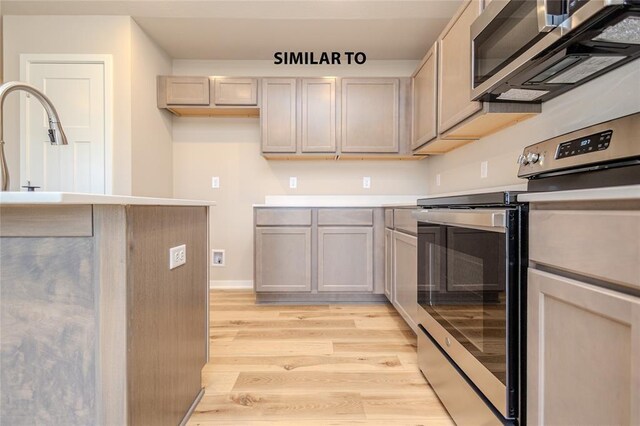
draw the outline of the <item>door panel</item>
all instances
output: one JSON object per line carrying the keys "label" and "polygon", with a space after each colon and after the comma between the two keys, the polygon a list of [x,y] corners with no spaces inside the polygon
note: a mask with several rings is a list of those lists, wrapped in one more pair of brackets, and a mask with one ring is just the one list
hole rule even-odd
{"label": "door panel", "polygon": [[318,227],[318,291],[362,291],[369,292],[373,291],[373,229],[369,227]]}
{"label": "door panel", "polygon": [[38,100],[27,97],[24,112],[26,130],[25,135],[23,169],[21,175],[21,185],[25,185],[28,181],[46,191],[105,193],[105,92],[104,68],[102,64],[56,63],[31,63],[29,67],[29,82],[42,90],[50,98],[59,114],[62,126],[68,138],[69,145],[51,146],[48,137],[48,117]]}

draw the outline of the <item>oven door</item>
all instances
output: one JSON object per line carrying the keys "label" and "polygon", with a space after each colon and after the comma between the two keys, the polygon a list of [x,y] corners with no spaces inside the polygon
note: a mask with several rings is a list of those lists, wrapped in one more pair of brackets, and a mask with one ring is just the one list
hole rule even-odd
{"label": "oven door", "polygon": [[433,339],[451,358],[486,399],[506,418],[517,417],[518,385],[518,310],[519,256],[517,240],[518,209],[435,209],[416,212],[418,223],[418,321]]}

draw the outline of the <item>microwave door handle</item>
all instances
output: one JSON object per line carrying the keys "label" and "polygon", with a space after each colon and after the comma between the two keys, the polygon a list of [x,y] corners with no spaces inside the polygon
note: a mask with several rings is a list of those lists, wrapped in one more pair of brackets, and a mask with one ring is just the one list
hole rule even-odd
{"label": "microwave door handle", "polygon": [[506,210],[471,210],[439,209],[426,209],[422,210],[417,210],[413,212],[413,216],[420,222],[426,222],[436,224],[476,228],[490,230],[494,232],[506,232]]}
{"label": "microwave door handle", "polygon": [[549,8],[549,3],[554,2],[561,3],[565,0],[537,0],[537,11],[538,27],[540,32],[549,32],[555,28],[556,28],[563,15],[557,15],[550,13]]}

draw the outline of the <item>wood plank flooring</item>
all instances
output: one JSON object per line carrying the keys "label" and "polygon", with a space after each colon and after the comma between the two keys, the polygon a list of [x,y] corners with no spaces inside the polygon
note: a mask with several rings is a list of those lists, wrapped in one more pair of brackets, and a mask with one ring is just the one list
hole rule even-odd
{"label": "wood plank flooring", "polygon": [[212,291],[210,298],[210,359],[203,371],[205,394],[189,422],[189,426],[256,425],[373,425],[450,425],[454,424],[417,367],[415,336],[391,305],[329,305],[295,306],[254,305],[254,294],[249,291]]}

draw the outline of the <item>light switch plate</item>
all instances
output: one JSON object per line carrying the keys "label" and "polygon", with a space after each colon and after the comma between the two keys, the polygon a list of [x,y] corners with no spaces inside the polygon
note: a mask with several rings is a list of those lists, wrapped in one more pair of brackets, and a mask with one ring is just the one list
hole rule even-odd
{"label": "light switch plate", "polygon": [[169,270],[174,269],[186,263],[186,245],[181,245],[171,248],[170,247],[169,260]]}
{"label": "light switch plate", "polygon": [[370,189],[371,185],[371,178],[369,177],[363,177],[363,188],[368,189]]}
{"label": "light switch plate", "polygon": [[289,180],[289,188],[292,189],[296,189],[297,187],[297,177],[290,177]]}
{"label": "light switch plate", "polygon": [[212,177],[212,188],[214,188],[216,189],[220,187],[220,178],[216,176],[214,177]]}

